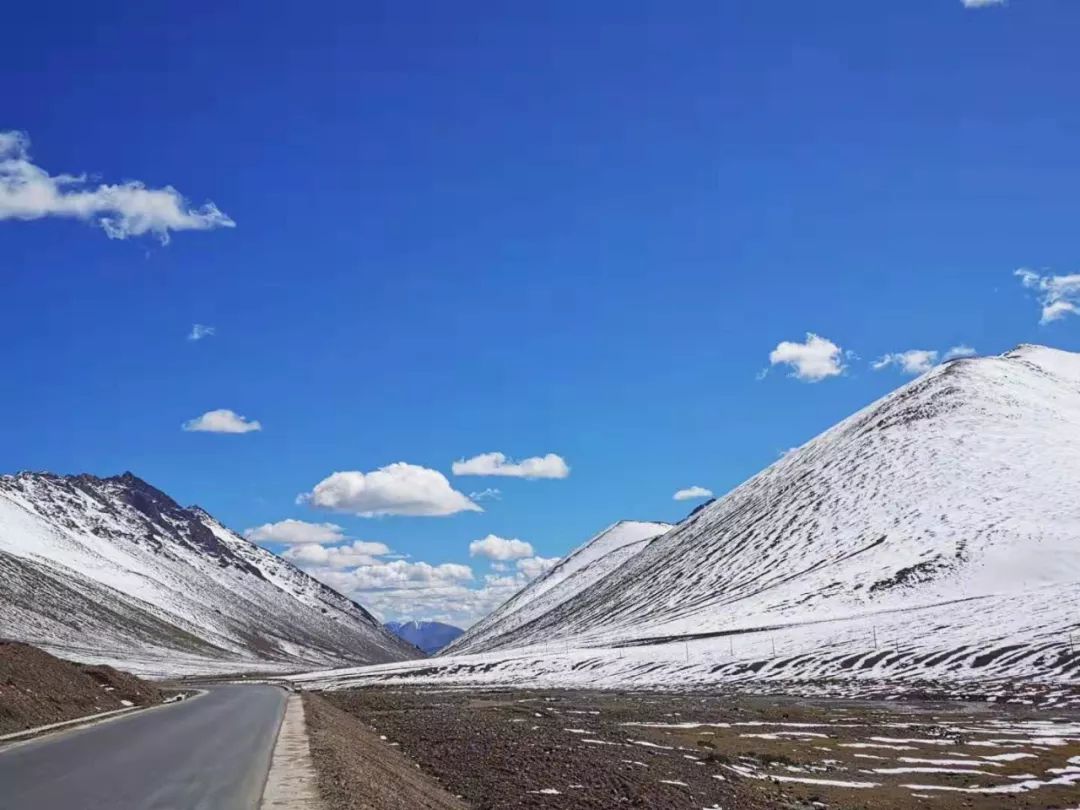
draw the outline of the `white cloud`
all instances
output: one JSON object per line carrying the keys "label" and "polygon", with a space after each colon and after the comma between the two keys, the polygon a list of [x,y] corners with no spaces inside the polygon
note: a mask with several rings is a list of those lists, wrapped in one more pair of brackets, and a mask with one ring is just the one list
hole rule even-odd
{"label": "white cloud", "polygon": [[497,488],[486,488],[483,490],[469,493],[469,498],[475,501],[490,500],[501,500],[501,490]]}
{"label": "white cloud", "polygon": [[[290,546],[281,555],[299,565],[310,566],[323,566],[336,570],[345,569],[361,566],[376,566],[387,564],[377,558],[390,552],[389,547],[382,543],[365,541],[355,541],[351,544],[329,547],[316,544],[309,544]],[[405,563],[404,559],[393,562]]]}
{"label": "white cloud", "polygon": [[452,470],[455,475],[502,476],[532,479],[560,479],[568,477],[570,470],[564,459],[559,455],[551,453],[541,457],[532,457],[515,462],[499,451],[481,454],[469,459],[462,459],[453,463]]}
{"label": "white cloud", "polygon": [[478,585],[469,567],[452,563],[433,565],[423,562],[397,561],[360,566],[347,570],[299,562],[313,576],[363,605],[384,621],[398,619],[427,618],[467,627],[489,613],[516,593],[533,579],[551,568],[558,562],[557,558],[532,557],[518,560],[513,573],[486,574]]}
{"label": "white cloud", "polygon": [[[314,542],[290,546],[283,555],[321,581],[362,604],[383,620],[423,618],[449,622],[466,628],[490,612],[538,576],[549,570],[558,562],[558,558],[545,558],[531,555],[518,558],[514,563],[494,561],[490,564],[495,573],[485,575],[479,585],[470,566],[454,563],[433,564],[396,558],[383,543],[356,542],[327,548]],[[514,541],[505,541],[511,550],[510,559],[520,552]]]}
{"label": "white cloud", "polygon": [[128,181],[115,185],[101,184],[95,187],[90,184],[86,175],[52,174],[31,162],[29,151],[30,141],[25,133],[14,131],[0,132],[0,219],[34,220],[52,216],[78,219],[100,226],[110,238],[121,239],[151,233],[167,244],[171,232],[235,227],[235,223],[210,201],[199,208],[191,208],[182,195],[172,186],[153,189],[138,181]]}
{"label": "white cloud", "polygon": [[355,514],[364,517],[388,515],[430,516],[443,516],[465,511],[484,511],[481,507],[460,492],[453,489],[446,477],[437,471],[408,463],[398,462],[368,473],[356,471],[336,472],[317,484],[311,492],[299,496],[297,501],[314,507]]}
{"label": "white cloud", "polygon": [[990,7],[995,6],[1003,6],[1007,4],[1006,0],[961,0],[962,4],[965,8],[973,9]]}
{"label": "white cloud", "polygon": [[680,501],[713,497],[713,492],[706,488],[699,486],[692,486],[688,488],[681,489],[674,493],[673,500]]}
{"label": "white cloud", "polygon": [[952,359],[970,357],[976,355],[977,353],[975,349],[962,343],[949,349],[943,357],[943,361],[947,361]]}
{"label": "white cloud", "polygon": [[812,333],[807,333],[805,343],[783,341],[770,353],[769,360],[771,365],[786,364],[793,370],[791,376],[806,382],[818,382],[827,378],[840,375],[845,369],[843,361],[844,355],[842,350],[838,345],[827,339]]}
{"label": "white cloud", "polygon": [[217,409],[205,413],[201,416],[183,423],[182,430],[190,432],[204,432],[238,434],[263,430],[260,422],[243,417],[228,409]]}
{"label": "white cloud", "polygon": [[[485,579],[481,587],[470,587],[466,584],[445,584],[422,588],[387,589],[372,591],[345,590],[346,595],[360,603],[383,621],[427,618],[467,628],[491,612],[521,589],[526,582],[523,578],[500,578]],[[335,582],[327,581],[329,586],[342,590]],[[324,579],[320,573],[313,572],[316,578]]]}
{"label": "white cloud", "polygon": [[544,558],[537,556],[524,559],[519,559],[516,563],[516,569],[530,581],[536,578],[550,570],[560,561],[560,558]]}
{"label": "white cloud", "polygon": [[872,369],[879,370],[892,366],[898,366],[905,374],[917,375],[922,374],[932,369],[937,363],[939,352],[932,350],[924,350],[914,349],[903,352],[887,354],[872,363]]}
{"label": "white cloud", "polygon": [[1039,295],[1042,310],[1040,323],[1045,324],[1059,320],[1070,314],[1080,314],[1080,274],[1044,276],[1028,269],[1019,269],[1015,273],[1025,287],[1036,291]]}
{"label": "white cloud", "polygon": [[481,556],[492,560],[503,561],[514,560],[534,556],[534,550],[530,543],[516,539],[506,539],[490,534],[480,540],[473,541],[469,547],[470,556]]}
{"label": "white cloud", "polygon": [[332,523],[314,523],[292,519],[287,519],[273,523],[266,523],[259,526],[247,529],[243,533],[245,537],[253,542],[277,543],[293,545],[314,544],[334,544],[342,542],[346,539],[342,527]]}
{"label": "white cloud", "polygon": [[198,341],[204,338],[214,336],[216,332],[215,327],[196,323],[193,326],[187,337],[188,341]]}
{"label": "white cloud", "polygon": [[434,565],[424,562],[412,562],[405,560],[359,565],[349,570],[337,571],[316,570],[323,581],[343,593],[395,590],[414,591],[457,585],[473,580],[473,572],[469,566],[453,563]]}

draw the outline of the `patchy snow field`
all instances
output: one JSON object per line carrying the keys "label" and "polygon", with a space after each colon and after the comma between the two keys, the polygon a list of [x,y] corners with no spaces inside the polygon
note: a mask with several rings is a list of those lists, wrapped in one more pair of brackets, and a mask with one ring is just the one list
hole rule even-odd
{"label": "patchy snow field", "polygon": [[522,690],[453,690],[378,688],[328,693],[325,699],[376,728],[379,735],[476,808],[600,808],[639,806],[687,810],[717,806],[808,810],[817,807],[973,809],[1074,807],[1080,803],[1080,712],[1038,713],[1024,707],[982,706],[945,707],[924,702],[892,703],[664,694]]}

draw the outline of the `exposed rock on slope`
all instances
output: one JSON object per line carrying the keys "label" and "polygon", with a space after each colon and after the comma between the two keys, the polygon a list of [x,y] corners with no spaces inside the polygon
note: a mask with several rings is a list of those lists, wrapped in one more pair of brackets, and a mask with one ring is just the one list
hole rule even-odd
{"label": "exposed rock on slope", "polygon": [[161,702],[163,696],[158,688],[129,674],[105,666],[82,666],[62,660],[32,646],[20,643],[0,641],[0,735],[104,712]]}
{"label": "exposed rock on slope", "polygon": [[229,531],[200,508],[182,509],[171,498],[129,473],[113,478],[23,473],[0,477],[0,636],[32,643],[61,656],[81,661],[109,663],[134,671],[169,674],[241,670],[278,670],[399,660],[417,655],[415,650],[389,633],[363,608],[320,583],[282,559]]}

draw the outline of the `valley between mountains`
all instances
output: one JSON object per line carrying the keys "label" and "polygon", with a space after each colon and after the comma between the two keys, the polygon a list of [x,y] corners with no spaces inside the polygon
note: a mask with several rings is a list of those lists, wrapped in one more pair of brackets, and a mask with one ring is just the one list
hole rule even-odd
{"label": "valley between mountains", "polygon": [[386,806],[563,807],[946,807],[1075,807],[1080,795],[1080,355],[1026,344],[1002,356],[949,360],[841,422],[677,524],[616,520],[465,632],[421,621],[385,627],[371,613],[283,559],[241,537],[197,507],[184,507],[130,472],[113,478],[22,473],[0,477],[0,636],[85,665],[108,665],[154,679],[223,676],[273,681],[303,692],[320,795],[327,808]]}

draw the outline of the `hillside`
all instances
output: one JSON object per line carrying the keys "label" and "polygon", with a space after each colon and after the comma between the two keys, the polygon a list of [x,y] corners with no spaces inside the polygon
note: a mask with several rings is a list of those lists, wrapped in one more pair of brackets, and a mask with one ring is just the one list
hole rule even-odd
{"label": "hillside", "polygon": [[78,665],[55,657],[32,646],[16,642],[0,641],[0,736],[28,729],[100,713],[159,703],[164,699],[164,695],[155,685],[110,667]]}
{"label": "hillside", "polygon": [[[689,518],[572,598],[511,630],[468,646],[471,656],[446,658],[440,677],[487,682],[660,685],[770,679],[811,682],[842,678],[901,681],[1017,678],[1076,683],[1080,657],[1069,642],[1080,616],[1080,355],[1025,345],[1003,356],[954,360],[943,364],[838,424]],[[387,667],[363,677],[407,677],[408,668]],[[553,647],[564,649],[562,657],[542,654]]]}
{"label": "hillside", "polygon": [[171,498],[129,473],[113,478],[25,473],[0,477],[0,636],[30,643],[65,658],[154,674],[250,670],[292,670],[322,666],[393,661],[415,656],[415,650],[386,631],[367,611],[268,551],[229,531],[200,508],[181,508]]}
{"label": "hillside", "polygon": [[672,528],[671,524],[637,521],[620,521],[591,538],[564,558],[552,569],[532,582],[489,615],[473,626],[462,636],[444,650],[444,654],[465,653],[505,646],[520,636],[517,630],[528,625],[594,585],[647,546],[649,542]]}
{"label": "hillside", "polygon": [[385,625],[391,632],[418,648],[426,654],[433,654],[457,638],[464,632],[461,628],[437,621],[417,621],[395,622],[391,621]]}

